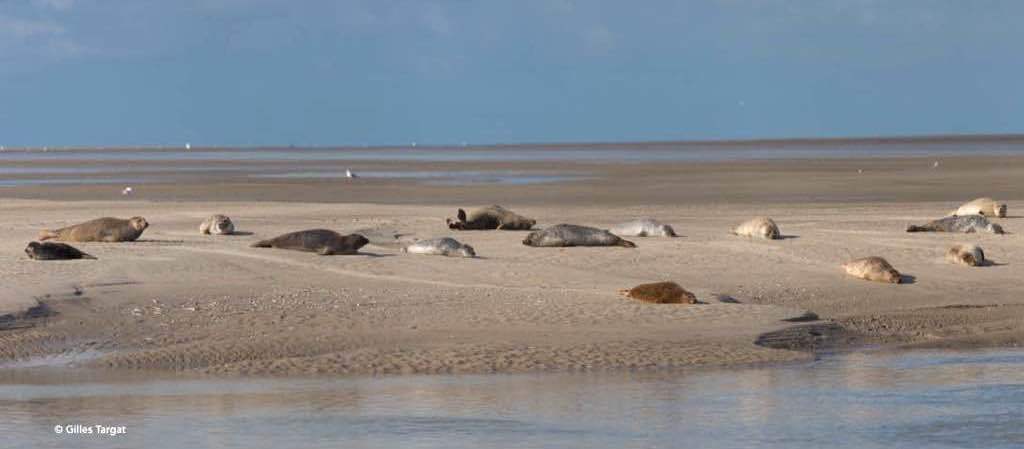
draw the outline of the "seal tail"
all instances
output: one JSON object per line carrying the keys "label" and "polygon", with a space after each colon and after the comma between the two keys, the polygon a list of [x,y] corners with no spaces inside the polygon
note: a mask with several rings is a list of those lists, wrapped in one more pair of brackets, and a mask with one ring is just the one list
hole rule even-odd
{"label": "seal tail", "polygon": [[620,246],[628,248],[636,248],[636,244],[632,242],[627,240],[621,239],[619,243],[619,247]]}
{"label": "seal tail", "polygon": [[38,236],[38,240],[43,241],[51,239],[55,239],[59,237],[59,233],[54,231],[45,229],[40,231]]}
{"label": "seal tail", "polygon": [[912,225],[908,225],[906,229],[906,232],[924,232],[928,231],[928,229],[922,226]]}
{"label": "seal tail", "polygon": [[81,256],[82,259],[86,259],[97,260],[97,258],[96,257],[86,253],[82,253]]}
{"label": "seal tail", "polygon": [[252,244],[250,247],[255,248],[269,248],[273,245],[271,245],[271,240],[263,240]]}

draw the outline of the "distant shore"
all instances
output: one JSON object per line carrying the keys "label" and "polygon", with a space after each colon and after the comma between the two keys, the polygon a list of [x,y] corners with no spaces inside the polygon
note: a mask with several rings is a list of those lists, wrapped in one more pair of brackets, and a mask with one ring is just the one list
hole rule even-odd
{"label": "distant shore", "polygon": [[[937,168],[930,157],[712,162],[598,163],[587,161],[537,162],[374,162],[409,169],[544,170],[590,174],[586,180],[524,185],[425,185],[414,180],[346,179],[255,179],[205,172],[173,182],[138,185],[132,195],[122,195],[118,185],[0,187],[0,274],[6,281],[3,301],[36,297],[47,307],[44,315],[19,318],[18,328],[0,329],[0,365],[58,354],[81,354],[80,366],[196,371],[220,374],[347,374],[632,369],[781,362],[808,358],[817,343],[794,326],[819,326],[840,345],[872,343],[890,347],[1010,346],[1024,342],[1024,239],[1024,184],[1024,156],[944,156]],[[456,209],[499,203],[548,225],[565,222],[605,227],[636,217],[651,216],[675,226],[680,239],[636,238],[638,248],[532,248],[521,245],[523,232],[452,232],[443,223]],[[21,250],[43,227],[57,227],[97,217],[144,215],[152,225],[139,243],[79,245],[100,260],[46,263],[27,260]],[[903,226],[932,219],[979,195],[1009,202],[1010,217],[1001,220],[1009,235],[906,234]],[[324,256],[248,247],[254,240],[313,226],[373,235],[366,256]],[[641,282],[675,280],[709,304],[681,306],[638,304],[617,293]],[[845,277],[837,264],[852,256],[881,255],[916,280],[906,285],[879,284]],[[476,247],[480,259],[402,255],[388,235],[409,239],[451,235]],[[772,216],[790,239],[753,243],[727,233],[735,223],[757,215]],[[944,263],[941,252],[957,242],[978,242],[996,265],[969,269]],[[229,214],[246,234],[232,237],[200,236],[198,222],[211,213]],[[323,162],[322,167],[341,169],[345,162]],[[117,168],[131,177],[133,162]],[[719,294],[739,302],[719,302]]]}

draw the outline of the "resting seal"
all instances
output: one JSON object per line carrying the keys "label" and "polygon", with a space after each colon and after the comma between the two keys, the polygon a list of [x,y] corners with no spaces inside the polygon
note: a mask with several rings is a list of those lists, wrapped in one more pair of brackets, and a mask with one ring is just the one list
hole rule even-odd
{"label": "resting seal", "polygon": [[358,234],[342,235],[334,231],[323,229],[313,229],[284,234],[272,239],[260,241],[251,245],[253,247],[264,248],[268,247],[301,251],[315,252],[321,255],[350,255],[357,254],[358,250],[370,242],[363,236]]}
{"label": "resting seal", "polygon": [[202,222],[199,228],[201,234],[227,235],[234,233],[234,225],[228,216],[217,214],[209,217]]}
{"label": "resting seal", "polygon": [[523,245],[538,247],[562,247],[585,246],[620,246],[630,248],[637,247],[634,243],[623,239],[606,230],[577,225],[565,224],[559,224],[548,228],[530,233],[523,241]]}
{"label": "resting seal", "polygon": [[666,281],[639,285],[631,289],[620,292],[631,298],[644,302],[660,304],[693,304],[697,303],[697,299],[694,294],[684,289],[675,282]]}
{"label": "resting seal", "polygon": [[872,256],[858,259],[847,262],[842,265],[847,274],[859,278],[872,281],[891,283],[901,283],[901,274],[888,263],[884,258]]}
{"label": "resting seal", "polygon": [[454,239],[449,237],[424,240],[417,241],[402,248],[402,252],[413,254],[452,256],[471,257],[475,257],[476,253],[472,246],[461,243]]}
{"label": "resting seal", "polygon": [[746,237],[766,239],[779,239],[781,235],[778,226],[771,218],[765,217],[758,217],[742,223],[733,230],[733,234]]}
{"label": "resting seal", "polygon": [[956,244],[946,251],[945,259],[951,263],[969,266],[981,266],[986,264],[986,260],[982,248],[973,244]]}
{"label": "resting seal", "polygon": [[613,226],[609,231],[615,235],[624,236],[646,237],[651,236],[676,237],[677,235],[672,227],[650,218],[643,218]]}
{"label": "resting seal", "polygon": [[983,197],[971,201],[964,204],[951,214],[954,216],[979,215],[984,215],[988,217],[1006,217],[1007,213],[1007,205],[1003,203],[998,203],[991,198]]}
{"label": "resting seal", "polygon": [[990,223],[986,217],[982,215],[968,215],[964,216],[951,216],[929,222],[923,225],[909,225],[905,232],[949,232],[964,233],[987,232],[997,234],[1005,234],[1003,229],[999,224]]}
{"label": "resting seal", "polygon": [[24,250],[29,258],[37,260],[63,260],[86,259],[96,259],[96,257],[83,252],[69,245],[61,243],[45,242],[41,243],[37,242],[30,242]]}
{"label": "resting seal", "polygon": [[448,218],[446,221],[450,229],[459,230],[529,230],[536,224],[535,220],[517,214],[498,205],[493,205],[476,210],[468,216],[463,209],[458,209],[457,219]]}
{"label": "resting seal", "polygon": [[114,242],[135,241],[148,227],[148,222],[142,217],[133,217],[128,220],[106,217],[96,219],[79,224],[55,230],[42,230],[39,235],[39,240],[43,241],[53,239],[64,241],[79,242]]}

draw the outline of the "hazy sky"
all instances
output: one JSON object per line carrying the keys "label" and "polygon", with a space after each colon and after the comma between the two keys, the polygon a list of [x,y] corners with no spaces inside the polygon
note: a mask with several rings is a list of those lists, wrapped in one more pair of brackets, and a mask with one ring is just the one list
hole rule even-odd
{"label": "hazy sky", "polygon": [[1024,132],[1024,1],[752,0],[658,1],[539,0],[535,1],[105,0],[0,0],[0,145],[232,144],[313,145],[647,140],[956,133]]}

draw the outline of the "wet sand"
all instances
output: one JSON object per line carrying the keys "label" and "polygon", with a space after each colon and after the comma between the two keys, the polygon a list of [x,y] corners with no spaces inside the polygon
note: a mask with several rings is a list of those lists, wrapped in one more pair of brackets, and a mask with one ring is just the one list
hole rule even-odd
{"label": "wet sand", "polygon": [[[111,185],[0,188],[0,274],[5,280],[0,305],[19,327],[0,330],[0,358],[11,364],[51,354],[79,354],[79,365],[143,369],[190,370],[223,374],[519,372],[523,371],[625,369],[776,362],[811,358],[808,352],[755,345],[761,335],[807,324],[788,321],[814,311],[824,323],[841,328],[844,341],[898,346],[974,346],[1017,345],[1024,340],[1024,245],[1020,204],[1024,204],[1024,156],[945,157],[937,169],[928,158],[606,164],[583,162],[448,164],[460,169],[520,169],[527,167],[591,174],[591,179],[556,184],[454,186],[390,180],[250,180],[199,173],[186,182],[145,184],[127,198]],[[674,225],[681,239],[640,238],[637,248],[530,248],[520,244],[525,232],[451,232],[443,223],[457,208],[499,203],[538,220],[540,226],[566,222],[605,227],[634,217],[651,216]],[[139,242],[118,244],[77,243],[97,261],[38,262],[27,260],[21,250],[41,228],[55,228],[101,216],[145,216],[152,225]],[[1000,220],[1009,235],[906,234],[904,225],[940,217],[961,203],[982,195],[1008,202],[1011,217]],[[323,257],[312,254],[247,247],[260,238],[311,227],[368,232],[367,255]],[[657,280],[675,280],[709,304],[656,305],[631,302],[618,295],[620,289]],[[884,285],[845,277],[838,264],[847,258],[880,255],[913,279],[910,284]],[[400,254],[398,240],[451,235],[475,247],[481,259],[462,259]],[[770,242],[749,241],[727,233],[734,224],[759,214],[773,217],[789,238]],[[996,265],[969,269],[944,263],[943,252],[956,242],[978,242]],[[199,236],[198,223],[212,212],[230,215],[243,236]],[[49,316],[17,317],[17,311],[33,304],[40,299]],[[730,295],[740,303],[719,303],[715,295]]]}

